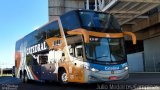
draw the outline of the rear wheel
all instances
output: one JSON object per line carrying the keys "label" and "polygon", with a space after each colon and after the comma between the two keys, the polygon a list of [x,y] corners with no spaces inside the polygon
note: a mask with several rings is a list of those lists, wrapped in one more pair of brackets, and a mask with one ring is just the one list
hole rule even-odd
{"label": "rear wheel", "polygon": [[28,79],[26,71],[25,70],[23,74],[21,74],[21,77],[20,77],[23,83],[27,83],[28,81]]}
{"label": "rear wheel", "polygon": [[26,83],[28,82],[28,79],[26,71],[24,74],[23,82]]}
{"label": "rear wheel", "polygon": [[61,84],[67,84],[68,83],[68,79],[67,74],[65,70],[61,70],[59,73],[59,76],[58,77]]}
{"label": "rear wheel", "polygon": [[20,80],[23,81],[23,76],[21,71],[20,74]]}

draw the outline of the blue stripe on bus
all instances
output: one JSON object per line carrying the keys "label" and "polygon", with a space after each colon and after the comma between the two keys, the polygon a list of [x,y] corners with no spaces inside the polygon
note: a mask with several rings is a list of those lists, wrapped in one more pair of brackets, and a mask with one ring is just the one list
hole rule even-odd
{"label": "blue stripe on bus", "polygon": [[126,63],[114,65],[106,65],[92,64],[90,62],[90,68],[94,68],[99,70],[104,71],[116,70],[120,70],[129,65]]}

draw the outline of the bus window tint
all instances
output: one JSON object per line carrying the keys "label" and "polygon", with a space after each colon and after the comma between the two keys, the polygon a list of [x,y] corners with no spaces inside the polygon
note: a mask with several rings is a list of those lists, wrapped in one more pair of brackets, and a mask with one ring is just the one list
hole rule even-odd
{"label": "bus window tint", "polygon": [[82,45],[77,45],[75,48],[75,54],[77,55],[74,55],[78,58],[82,58],[83,56],[83,52]]}
{"label": "bus window tint", "polygon": [[47,38],[56,37],[60,37],[61,35],[60,34],[60,30],[58,25],[58,21],[56,21],[54,22],[47,26],[49,27],[46,28],[47,32]]}
{"label": "bus window tint", "polygon": [[80,56],[82,56],[82,48],[77,48],[77,54],[78,58]]}
{"label": "bus window tint", "polygon": [[48,60],[48,56],[39,56],[39,59],[40,65],[45,64],[47,64]]}
{"label": "bus window tint", "polygon": [[91,31],[101,32],[110,33],[116,33],[121,32],[121,29],[117,21],[113,16],[114,15],[110,15],[106,13],[99,12],[87,11],[89,12],[84,11],[80,11],[79,14],[81,23],[81,27]]}
{"label": "bus window tint", "polygon": [[36,42],[41,42],[45,40],[47,35],[45,31],[44,30],[43,28],[41,32],[37,32],[34,37],[35,37]]}
{"label": "bus window tint", "polygon": [[60,17],[62,22],[63,27],[65,31],[64,30],[65,34],[68,30],[72,30],[75,29],[80,28],[80,25],[78,17],[76,12],[70,12]]}

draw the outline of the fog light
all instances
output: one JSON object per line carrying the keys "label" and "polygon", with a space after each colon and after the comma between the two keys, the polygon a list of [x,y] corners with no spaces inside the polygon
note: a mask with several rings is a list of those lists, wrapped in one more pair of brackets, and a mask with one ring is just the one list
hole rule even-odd
{"label": "fog light", "polygon": [[96,80],[96,77],[92,76],[88,75],[90,76],[88,76],[90,80]]}

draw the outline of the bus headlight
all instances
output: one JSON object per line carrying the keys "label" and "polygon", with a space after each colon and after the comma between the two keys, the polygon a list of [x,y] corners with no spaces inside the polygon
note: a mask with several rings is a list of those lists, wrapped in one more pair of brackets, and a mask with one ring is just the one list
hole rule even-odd
{"label": "bus headlight", "polygon": [[129,69],[127,65],[124,69],[124,70],[128,70]]}
{"label": "bus headlight", "polygon": [[100,70],[93,68],[88,67],[90,66],[85,66],[85,69],[95,72],[98,72]]}

